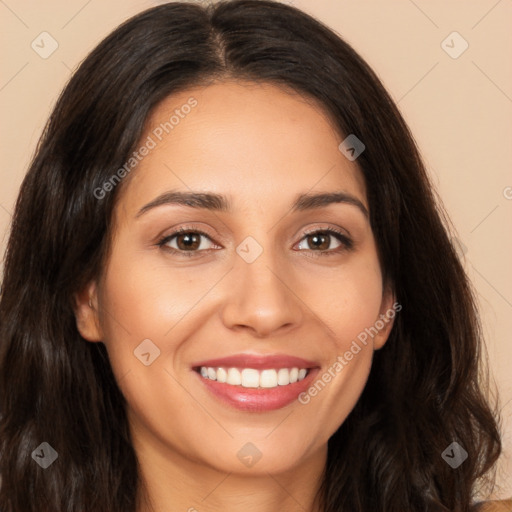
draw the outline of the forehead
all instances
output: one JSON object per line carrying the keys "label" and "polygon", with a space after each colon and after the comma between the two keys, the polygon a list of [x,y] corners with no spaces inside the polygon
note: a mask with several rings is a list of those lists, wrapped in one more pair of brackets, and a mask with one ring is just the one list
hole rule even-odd
{"label": "forehead", "polygon": [[236,209],[245,205],[266,203],[278,205],[301,193],[319,190],[342,190],[358,196],[366,207],[365,183],[361,172],[356,163],[347,160],[338,148],[344,137],[336,128],[329,115],[317,101],[289,89],[265,83],[241,82],[223,82],[194,88],[169,96],[157,106],[146,121],[144,133],[137,147],[145,145],[151,148],[140,160],[131,174],[122,198],[124,210],[132,212],[142,203],[167,190],[206,190],[229,196]]}

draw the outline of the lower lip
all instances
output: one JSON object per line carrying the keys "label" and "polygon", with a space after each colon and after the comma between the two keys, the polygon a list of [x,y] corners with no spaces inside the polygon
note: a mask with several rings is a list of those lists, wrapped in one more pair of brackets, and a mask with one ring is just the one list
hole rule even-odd
{"label": "lower lip", "polygon": [[318,368],[312,368],[304,379],[295,383],[283,386],[279,386],[272,388],[245,388],[241,386],[235,386],[202,377],[198,372],[194,371],[202,382],[211,393],[223,402],[242,411],[262,412],[276,410],[285,407],[297,399],[299,395],[307,389],[319,370]]}

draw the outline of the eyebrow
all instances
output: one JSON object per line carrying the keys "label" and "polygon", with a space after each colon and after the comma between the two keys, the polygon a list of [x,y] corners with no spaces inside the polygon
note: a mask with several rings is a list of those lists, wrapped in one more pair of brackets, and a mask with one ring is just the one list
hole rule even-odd
{"label": "eyebrow", "polygon": [[[164,205],[180,205],[198,209],[203,209],[222,212],[229,212],[232,208],[231,202],[226,196],[211,192],[179,191],[174,190],[163,193],[142,207],[136,215],[136,218],[157,207]],[[332,204],[348,204],[356,207],[363,213],[366,218],[369,218],[369,213],[367,209],[359,199],[352,195],[342,191],[330,192],[312,194],[304,193],[297,196],[291,206],[292,212],[303,211],[322,208]]]}

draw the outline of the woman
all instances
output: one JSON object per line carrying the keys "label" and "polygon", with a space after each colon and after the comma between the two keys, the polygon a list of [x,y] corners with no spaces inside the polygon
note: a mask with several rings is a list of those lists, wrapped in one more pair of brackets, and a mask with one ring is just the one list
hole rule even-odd
{"label": "woman", "polygon": [[414,140],[392,100],[368,65],[332,31],[294,7],[266,1],[239,0],[208,7],[174,2],[144,12],[120,26],[87,57],[64,90],[49,121],[18,198],[6,258],[0,313],[0,449],[1,511],[164,511],[303,510],[319,512],[464,511],[475,509],[475,494],[489,477],[502,449],[496,414],[486,400],[479,377],[481,336],[471,288],[452,244]]}

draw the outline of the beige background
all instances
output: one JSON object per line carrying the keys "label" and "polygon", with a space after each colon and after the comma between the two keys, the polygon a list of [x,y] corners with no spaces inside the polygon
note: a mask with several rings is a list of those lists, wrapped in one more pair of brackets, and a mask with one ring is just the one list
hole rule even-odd
{"label": "beige background", "polygon": [[[461,250],[465,254],[467,270],[478,292],[487,339],[491,370],[500,391],[505,449],[499,469],[499,487],[494,496],[503,499],[512,493],[512,459],[512,342],[512,273],[510,264],[512,252],[512,33],[512,0],[478,0],[467,2],[448,0],[294,0],[289,2],[317,17],[339,33],[363,56],[378,74],[398,104],[415,137],[457,231]],[[0,85],[0,110],[2,118],[0,139],[2,160],[0,175],[0,250],[3,256],[11,212],[21,182],[45,121],[57,97],[73,70],[92,48],[117,25],[133,14],[162,2],[135,0],[46,0],[0,0],[0,32],[2,57]],[[30,45],[45,30],[58,42],[58,49],[44,60]],[[456,30],[470,46],[457,58],[452,58],[442,47],[453,53],[462,50],[465,41],[449,35]]]}

